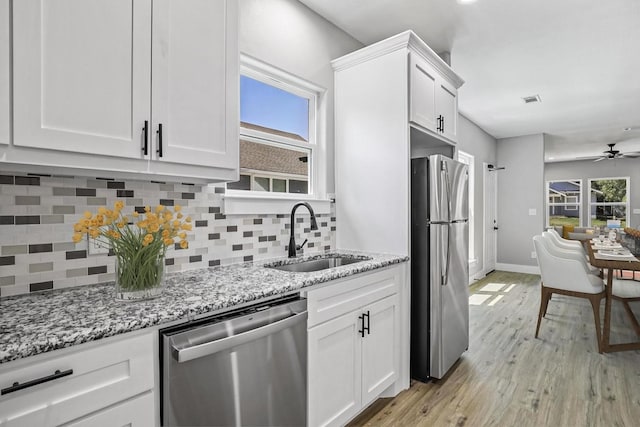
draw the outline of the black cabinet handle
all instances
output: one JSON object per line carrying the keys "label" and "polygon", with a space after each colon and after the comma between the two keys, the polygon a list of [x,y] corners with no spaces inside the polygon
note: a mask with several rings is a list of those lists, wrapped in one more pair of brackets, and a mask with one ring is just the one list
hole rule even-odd
{"label": "black cabinet handle", "polygon": [[144,156],[148,155],[148,127],[149,123],[147,119],[144,122],[143,133],[143,137],[144,141],[142,149]]}
{"label": "black cabinet handle", "polygon": [[443,117],[444,116],[440,115],[437,118],[437,130],[438,132],[442,132],[443,130]]}
{"label": "black cabinet handle", "polygon": [[441,122],[441,128],[440,130],[443,134],[445,131],[445,118],[444,116],[440,116],[442,117]]}
{"label": "black cabinet handle", "polygon": [[163,157],[163,153],[162,138],[163,130],[161,122],[158,126],[157,135],[158,133],[158,147],[156,151],[158,155],[160,158]]}
{"label": "black cabinet handle", "polygon": [[[361,329],[357,331],[361,334],[361,338],[365,336],[365,332],[370,335],[370,311],[365,312],[357,318],[361,321]],[[365,317],[366,319],[366,327],[365,324]]]}
{"label": "black cabinet handle", "polygon": [[[366,330],[367,334],[370,334],[370,312],[369,310],[365,313],[367,314],[363,314],[363,317],[366,316],[366,326],[363,325],[363,330]],[[364,318],[363,321],[364,323]]]}
{"label": "black cabinet handle", "polygon": [[37,385],[58,379],[63,377],[68,376],[73,374],[73,369],[68,370],[64,371],[57,370],[51,375],[36,379],[22,383],[16,382],[11,386],[0,390],[0,395],[4,395]]}

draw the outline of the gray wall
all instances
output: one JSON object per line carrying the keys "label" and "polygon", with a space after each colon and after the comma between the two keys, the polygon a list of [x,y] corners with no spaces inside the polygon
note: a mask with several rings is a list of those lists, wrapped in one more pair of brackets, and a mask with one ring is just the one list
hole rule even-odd
{"label": "gray wall", "polygon": [[326,132],[327,188],[329,193],[334,193],[334,119],[334,99],[333,95],[334,77],[330,61],[360,48],[362,44],[296,0],[239,0],[239,47],[242,52],[328,89],[327,97],[326,126],[322,129]]}
{"label": "gray wall", "polygon": [[624,177],[630,177],[630,195],[629,199],[630,203],[630,226],[636,228],[640,228],[640,214],[633,214],[633,209],[640,209],[640,159],[617,159],[615,160],[607,160],[595,162],[589,160],[583,161],[548,163],[545,166],[545,173],[544,177],[545,181],[553,180],[572,179],[582,179],[583,191],[583,204],[582,208],[583,216],[583,225],[586,226],[588,219],[585,213],[588,213],[588,178],[595,178]]}
{"label": "gray wall", "polygon": [[475,189],[474,193],[475,209],[475,228],[474,233],[475,245],[475,259],[478,261],[470,266],[470,277],[474,277],[476,274],[484,269],[483,262],[483,254],[484,250],[483,233],[484,221],[483,202],[484,198],[483,189],[483,163],[496,164],[496,140],[475,124],[462,115],[459,115],[458,128],[458,140],[457,149],[461,150],[474,156],[475,166]]}
{"label": "gray wall", "polygon": [[[507,169],[498,172],[498,210],[497,214],[499,227],[497,247],[497,263],[525,266],[537,266],[537,261],[530,256],[533,250],[532,237],[542,231],[544,226],[544,138],[543,134],[538,134],[497,140],[497,164]],[[535,215],[530,215],[529,209],[535,209]]]}

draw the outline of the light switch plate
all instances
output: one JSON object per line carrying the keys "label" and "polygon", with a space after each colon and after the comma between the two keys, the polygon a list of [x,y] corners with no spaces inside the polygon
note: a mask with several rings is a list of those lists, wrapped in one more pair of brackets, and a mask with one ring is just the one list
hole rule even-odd
{"label": "light switch plate", "polygon": [[640,209],[636,208],[633,209],[633,214],[640,214]]}
{"label": "light switch plate", "polygon": [[530,208],[529,211],[529,216],[536,216],[537,214],[537,210],[534,208]]}

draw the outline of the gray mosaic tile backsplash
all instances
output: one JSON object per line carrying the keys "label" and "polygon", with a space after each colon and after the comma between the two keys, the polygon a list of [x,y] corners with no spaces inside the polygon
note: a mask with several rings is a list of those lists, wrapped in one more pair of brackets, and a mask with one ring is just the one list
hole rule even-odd
{"label": "gray mosaic tile backsplash", "polygon": [[[36,175],[18,176],[0,173],[0,296],[5,296],[110,281],[114,279],[114,258],[105,254],[89,255],[86,240],[77,244],[72,243],[73,225],[88,210],[95,212],[99,206],[112,205],[118,199],[124,201],[126,214],[147,205],[183,206],[183,212],[193,218],[193,230],[188,233],[189,249],[169,249],[166,258],[166,271],[171,272],[281,256],[286,256],[290,225],[289,215],[222,215],[221,208],[224,185],[212,186],[165,182]],[[300,242],[308,238],[305,255],[335,249],[335,214],[318,215],[319,231],[310,231],[309,215],[296,218],[296,240]]]}

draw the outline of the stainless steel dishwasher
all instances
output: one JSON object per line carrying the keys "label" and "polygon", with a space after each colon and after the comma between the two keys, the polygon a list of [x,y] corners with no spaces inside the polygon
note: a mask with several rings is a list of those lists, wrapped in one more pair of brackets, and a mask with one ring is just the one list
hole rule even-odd
{"label": "stainless steel dishwasher", "polygon": [[237,311],[160,331],[162,351],[162,426],[306,426],[307,329],[306,324],[307,314],[306,301],[296,296]]}

